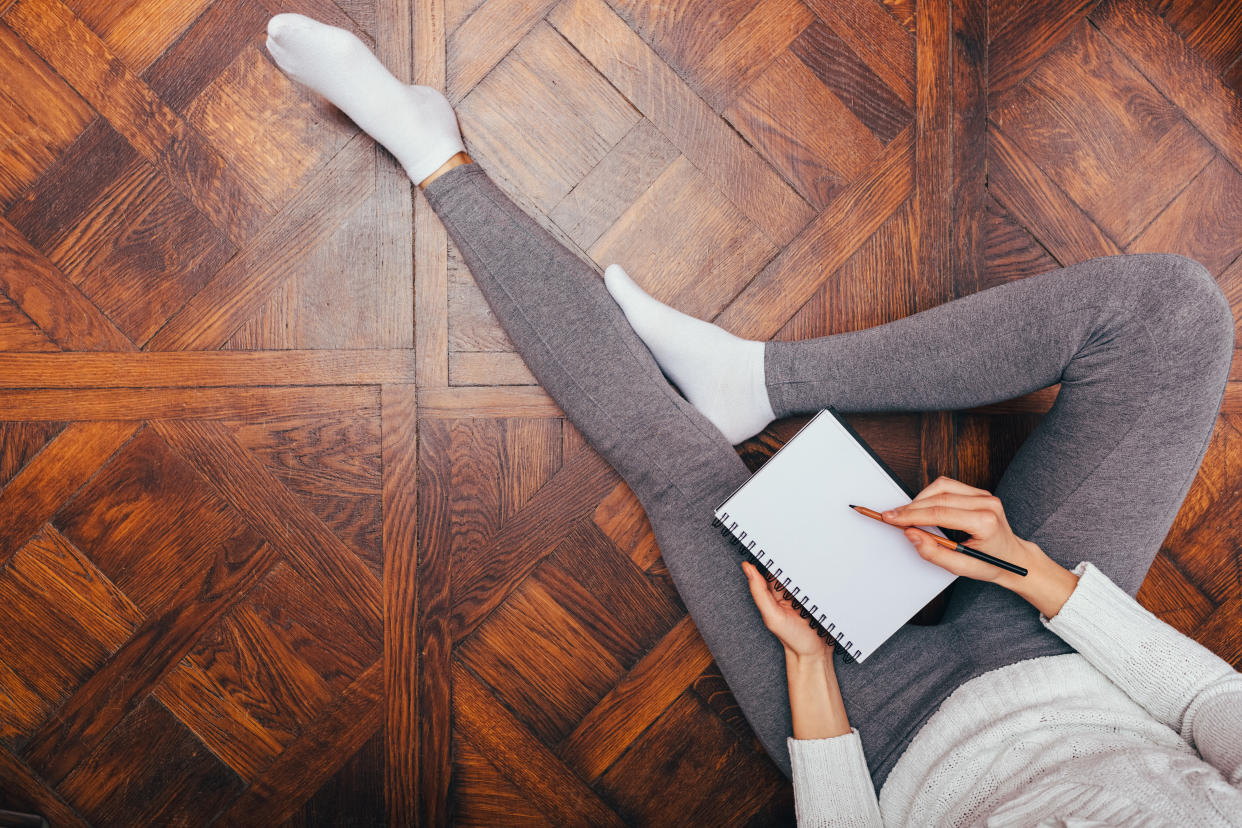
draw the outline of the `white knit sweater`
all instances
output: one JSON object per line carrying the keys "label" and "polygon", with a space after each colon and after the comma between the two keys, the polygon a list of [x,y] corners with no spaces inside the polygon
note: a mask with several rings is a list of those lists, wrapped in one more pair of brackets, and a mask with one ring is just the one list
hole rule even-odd
{"label": "white knit sweater", "polygon": [[1074,591],[1053,620],[1040,613],[1040,621],[1076,649],[1075,653],[1026,660],[980,675],[957,688],[921,728],[890,773],[877,800],[856,728],[839,737],[817,740],[789,740],[798,823],[803,826],[1139,826],[1242,826],[1242,676],[1221,658],[1151,614],[1088,561],[1073,569],[1081,577]]}

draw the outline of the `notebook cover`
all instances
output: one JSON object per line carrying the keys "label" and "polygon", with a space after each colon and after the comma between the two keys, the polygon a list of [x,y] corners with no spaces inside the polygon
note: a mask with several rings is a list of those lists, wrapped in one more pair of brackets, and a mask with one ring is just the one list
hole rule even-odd
{"label": "notebook cover", "polygon": [[[797,601],[860,663],[957,577],[920,557],[901,532],[849,509],[851,503],[881,510],[909,502],[914,495],[864,440],[831,407],[816,415],[716,510],[716,515],[746,551],[793,592]],[[937,527],[924,527],[937,534],[944,535]]]}

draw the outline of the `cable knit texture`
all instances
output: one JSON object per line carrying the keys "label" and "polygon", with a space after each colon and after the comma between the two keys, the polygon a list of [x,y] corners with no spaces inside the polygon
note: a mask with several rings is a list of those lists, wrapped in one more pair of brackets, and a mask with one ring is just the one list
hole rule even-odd
{"label": "cable knit texture", "polygon": [[1042,623],[1076,649],[1075,653],[1026,660],[983,674],[957,688],[925,724],[890,773],[878,798],[870,781],[858,731],[826,740],[789,740],[799,825],[810,826],[1165,826],[1242,826],[1242,676],[1221,658],[1148,612],[1088,561],[1074,568],[1079,584],[1054,619],[1039,615]]}

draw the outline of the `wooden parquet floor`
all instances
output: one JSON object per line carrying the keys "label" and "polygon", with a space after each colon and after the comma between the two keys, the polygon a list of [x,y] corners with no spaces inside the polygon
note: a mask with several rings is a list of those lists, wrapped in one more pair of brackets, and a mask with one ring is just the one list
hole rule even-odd
{"label": "wooden parquet floor", "polygon": [[[358,32],[399,76],[447,90],[473,157],[541,224],[600,267],[617,261],[658,297],[748,337],[804,338],[873,326],[1012,279],[1117,251],[1174,251],[1203,261],[1242,316],[1242,0],[674,0],[0,0],[0,808],[39,812],[58,825],[776,825],[792,821],[791,789],[760,751],[674,590],[637,501],[538,388],[500,329],[434,215],[394,162],[328,104],[285,79],[262,49],[265,20],[276,11],[299,11]],[[1141,594],[1145,607],[1242,667],[1242,371],[1238,362],[1201,472]],[[912,487],[943,473],[989,488],[1055,395],[1054,389],[975,411],[850,418]],[[741,449],[757,465],[801,423],[785,420]]]}

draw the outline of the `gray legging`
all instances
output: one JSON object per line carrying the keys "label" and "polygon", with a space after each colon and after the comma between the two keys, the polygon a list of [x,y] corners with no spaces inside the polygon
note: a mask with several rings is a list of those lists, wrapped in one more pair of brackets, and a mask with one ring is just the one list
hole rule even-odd
{"label": "gray legging", "polygon": [[[1221,292],[1201,264],[1176,255],[1144,254],[1100,258],[986,290],[872,329],[798,342],[768,342],[765,355],[768,392],[777,417],[833,406],[844,413],[962,409],[1001,401],[1061,382],[1056,402],[1018,452],[996,488],[1013,530],[1068,568],[1087,558],[1122,588],[1135,595],[1196,473],[1212,431],[1232,355],[1234,320]],[[781,646],[765,628],[748,592],[736,549],[712,527],[713,510],[749,473],[730,442],[670,386],[593,269],[524,214],[472,163],[448,171],[424,190],[491,306],[534,375],[585,437],[628,483],[645,509],[674,582],[740,706],[771,757],[788,776],[791,723]],[[975,676],[1017,661],[1073,651],[1039,623],[1037,611],[1014,594],[992,584],[960,578],[938,626],[905,625],[862,665],[837,659],[837,676],[851,724],[859,731],[877,790],[922,724],[954,689]]]}

